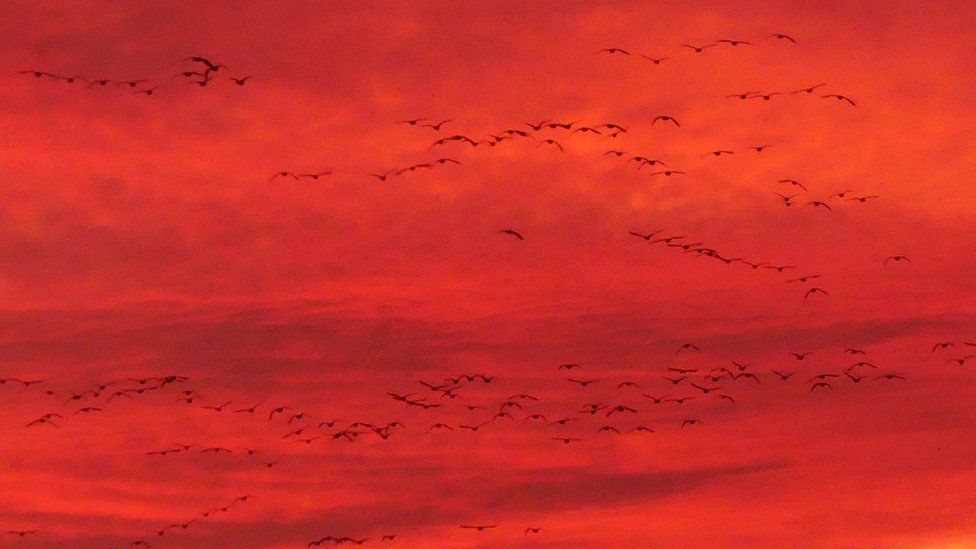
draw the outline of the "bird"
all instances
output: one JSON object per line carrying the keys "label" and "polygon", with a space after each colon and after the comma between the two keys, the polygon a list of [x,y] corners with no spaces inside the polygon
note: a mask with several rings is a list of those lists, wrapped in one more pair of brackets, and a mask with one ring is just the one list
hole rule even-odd
{"label": "bird", "polygon": [[725,39],[721,39],[716,41],[718,43],[726,43],[734,47],[740,45],[753,45],[752,42],[741,40]]}
{"label": "bird", "polygon": [[206,58],[199,56],[192,56],[185,59],[184,58],[184,62],[189,61],[200,63],[206,65],[208,72],[217,72],[221,68],[228,68],[221,64],[216,64]]}
{"label": "bird", "polygon": [[846,348],[844,351],[845,354],[858,355],[866,355],[866,352],[863,350],[855,348]]}
{"label": "bird", "polygon": [[568,381],[579,384],[580,386],[584,388],[589,385],[595,383],[599,381],[599,379],[590,379],[582,380],[574,378],[567,378]]}
{"label": "bird", "polygon": [[84,413],[92,413],[104,411],[100,408],[94,407],[84,407],[74,412],[72,415],[76,415]]}
{"label": "bird", "polygon": [[947,349],[951,347],[955,347],[955,344],[951,342],[940,342],[933,345],[932,350],[933,352],[940,349]]}
{"label": "bird", "polygon": [[789,195],[785,195],[778,193],[772,193],[774,194],[784,200],[784,204],[788,207],[792,207],[792,200],[800,196],[799,194]]}
{"label": "bird", "polygon": [[664,171],[659,171],[651,173],[652,176],[660,175],[664,175],[669,177],[673,175],[684,175],[687,173],[683,171],[673,170],[662,170]]}
{"label": "bird", "polygon": [[658,65],[665,61],[669,59],[669,57],[654,57],[642,54],[638,54],[643,58],[652,62],[653,64]]}
{"label": "bird", "polygon": [[894,262],[896,263],[903,262],[912,263],[908,257],[901,255],[897,255],[895,256],[890,256],[885,259],[883,263],[885,266],[890,262]]}
{"label": "bird", "polygon": [[543,531],[543,527],[529,527],[524,530],[524,535],[533,534],[537,534]]}
{"label": "bird", "polygon": [[262,401],[248,408],[238,409],[239,410],[234,410],[234,413],[251,413],[251,414],[255,413],[257,407],[264,403]]}
{"label": "bird", "polygon": [[789,94],[793,94],[804,93],[812,94],[815,90],[819,88],[828,85],[825,83],[822,83],[803,88],[793,91],[789,92]]}
{"label": "bird", "polygon": [[810,382],[820,380],[820,381],[832,378],[836,378],[840,375],[831,373],[822,373],[824,374],[819,374],[809,379]]}
{"label": "bird", "polygon": [[652,125],[656,124],[657,121],[668,122],[673,123],[676,127],[680,127],[680,123],[673,117],[669,115],[657,115],[652,121]]}
{"label": "bird", "polygon": [[798,282],[804,283],[810,280],[819,278],[823,275],[817,274],[813,275],[806,275],[802,277],[795,278],[786,280],[787,283]]}
{"label": "bird", "polygon": [[632,231],[628,231],[628,234],[637,237],[644,239],[646,241],[650,241],[651,237],[652,238],[663,231],[657,230],[659,231],[654,231],[650,233],[644,234]]}
{"label": "bird", "polygon": [[518,240],[523,241],[525,240],[522,234],[519,232],[512,229],[504,229],[500,231],[499,232],[503,234],[507,234],[513,236],[518,239]]}
{"label": "bird", "polygon": [[595,53],[607,53],[612,55],[615,54],[620,54],[628,56],[631,55],[629,51],[619,48],[613,47],[608,48],[604,48]]}
{"label": "bird", "polygon": [[755,90],[751,90],[746,92],[729,94],[725,95],[726,98],[736,98],[742,100],[749,98],[753,94],[761,92]]}
{"label": "bird", "polygon": [[375,177],[381,181],[385,181],[390,175],[395,173],[395,170],[390,170],[380,174],[372,173],[368,173],[366,176]]}
{"label": "bird", "polygon": [[685,350],[688,351],[700,351],[700,348],[696,345],[692,343],[685,343],[678,347],[676,353],[680,353]]}
{"label": "bird", "polygon": [[430,119],[422,118],[416,118],[412,119],[409,119],[396,122],[399,124],[405,124],[409,125],[414,126],[418,125],[418,123],[429,120]]}
{"label": "bird", "polygon": [[452,121],[451,119],[447,119],[431,124],[422,124],[423,127],[428,127],[436,131],[440,131],[441,127],[446,124]]}
{"label": "bird", "polygon": [[600,131],[594,128],[585,126],[580,126],[570,132],[570,136],[576,133],[592,133],[600,135],[601,133]]}
{"label": "bird", "polygon": [[279,171],[274,174],[271,178],[273,180],[279,177],[290,177],[298,181],[299,176],[293,172],[285,171]]}
{"label": "bird", "polygon": [[226,407],[230,405],[234,401],[228,401],[218,406],[206,405],[200,407],[206,409],[213,410],[217,412],[221,412]]}
{"label": "bird", "polygon": [[615,413],[624,413],[624,412],[636,414],[637,410],[633,408],[623,405],[617,405],[609,410],[605,416],[609,416]]}
{"label": "bird", "polygon": [[825,296],[829,295],[827,292],[822,289],[818,287],[816,287],[809,289],[806,293],[803,300],[806,300],[809,296],[814,295],[817,293],[821,293]]}
{"label": "bird", "polygon": [[734,381],[743,378],[750,378],[758,384],[762,384],[757,375],[749,372],[744,372],[746,373],[741,373],[737,375],[732,376]]}
{"label": "bird", "polygon": [[824,208],[828,210],[832,210],[832,208],[826,203],[822,201],[813,200],[815,201],[813,201],[808,202],[809,207],[810,206],[819,207]]}
{"label": "bird", "polygon": [[703,422],[699,419],[685,419],[681,424],[681,428],[683,428],[687,425],[696,425],[701,423]]}
{"label": "bird", "polygon": [[708,394],[713,391],[719,390],[722,387],[707,387],[699,385],[693,382],[689,382],[693,387],[701,391],[705,394]]}
{"label": "bird", "polygon": [[694,51],[694,53],[699,53],[697,54],[703,53],[704,49],[714,46],[718,44],[713,43],[702,46],[697,46],[689,44],[681,44],[682,47],[688,48]]}
{"label": "bird", "polygon": [[541,141],[540,140],[540,144],[545,144],[552,145],[559,149],[562,152],[564,152],[564,149],[560,143],[554,139],[550,138],[548,138]]}
{"label": "bird", "polygon": [[800,188],[806,191],[807,189],[805,186],[798,181],[794,179],[781,179],[777,181],[779,182],[777,183],[787,183]]}
{"label": "bird", "polygon": [[779,33],[775,33],[768,36],[767,38],[775,38],[779,40],[785,40],[795,44],[796,40],[790,36],[785,34]]}
{"label": "bird", "polygon": [[552,439],[555,440],[562,442],[565,444],[568,444],[574,442],[578,442],[582,440],[583,439],[578,438],[560,437],[553,436]]}
{"label": "bird", "polygon": [[830,389],[832,390],[833,388],[829,383],[825,382],[817,382],[811,386],[811,391],[812,393],[815,389],[823,387],[824,388]]}
{"label": "bird", "polygon": [[474,529],[478,531],[483,531],[487,529],[496,528],[498,525],[460,525],[461,528],[466,529]]}
{"label": "bird", "polygon": [[241,78],[239,78],[228,76],[229,79],[233,81],[236,85],[241,86],[245,85],[245,83],[253,77],[249,75]]}
{"label": "bird", "polygon": [[580,121],[576,121],[568,122],[568,123],[553,121],[550,122],[545,126],[550,129],[561,129],[568,130],[572,128],[574,124],[578,123]]}
{"label": "bird", "polygon": [[865,203],[867,200],[879,198],[879,196],[875,195],[872,195],[868,196],[859,196],[849,198],[848,200],[853,201],[858,201],[861,203]]}
{"label": "bird", "polygon": [[807,352],[803,353],[791,353],[791,356],[796,360],[801,361],[811,354],[813,354],[813,352]]}
{"label": "bird", "polygon": [[841,101],[845,101],[849,103],[849,104],[853,106],[857,106],[857,103],[852,99],[846,96],[837,94],[829,94],[821,96],[824,98],[833,98]]}
{"label": "bird", "polygon": [[298,174],[298,178],[309,178],[317,181],[320,177],[331,175],[334,173],[331,171],[322,171],[322,172]]}
{"label": "bird", "polygon": [[702,155],[703,157],[714,156],[730,155],[734,155],[734,151],[724,150],[715,150]]}
{"label": "bird", "polygon": [[18,74],[30,75],[36,78],[40,78],[45,76],[52,77],[56,77],[56,75],[45,71],[35,70],[19,70]]}
{"label": "bird", "polygon": [[876,379],[895,380],[905,380],[906,378],[899,374],[887,373],[877,377]]}

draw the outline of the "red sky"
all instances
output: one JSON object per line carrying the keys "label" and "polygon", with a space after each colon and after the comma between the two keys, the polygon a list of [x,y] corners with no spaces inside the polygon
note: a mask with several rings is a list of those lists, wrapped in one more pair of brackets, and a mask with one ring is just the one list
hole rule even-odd
{"label": "red sky", "polygon": [[[22,538],[3,533],[0,547],[125,547],[142,538],[156,547],[297,548],[326,535],[370,538],[367,544],[414,547],[963,547],[975,545],[974,359],[960,366],[949,360],[976,353],[976,299],[972,289],[976,158],[971,43],[976,11],[969,2],[656,2],[204,2],[192,9],[151,1],[69,3],[16,0],[5,5],[0,68],[0,316],[0,378],[41,379],[39,385],[0,384],[0,530],[38,530]],[[456,132],[478,139],[545,118],[593,126],[616,122],[629,130],[616,138],[549,129],[495,146],[429,145]],[[735,405],[661,378],[668,368],[731,368],[731,360],[747,363],[763,382],[720,380]],[[720,262],[628,236],[658,230],[715,248],[725,256],[799,267],[782,273]],[[110,380],[184,374],[189,381],[107,402],[112,390],[65,404],[66,397]],[[121,86],[92,87],[18,74],[24,68],[95,78],[152,80],[152,97]],[[396,419],[406,425],[387,439],[330,440],[327,435],[355,421],[385,424]],[[312,444],[282,438],[290,425],[266,415],[279,404],[310,413]],[[492,384],[466,383],[452,401],[420,386],[466,371],[496,375]],[[874,363],[862,383],[830,378],[833,389],[810,392],[811,376],[842,371],[858,358]],[[195,69],[191,54],[227,64],[208,87],[189,86],[178,72]],[[475,433],[456,426],[487,420],[506,397],[519,392],[540,398]],[[660,159],[688,175],[665,177],[604,153],[611,148]],[[365,175],[444,157],[461,161],[380,181]],[[577,414],[585,402],[634,406],[638,417]],[[787,92],[823,82],[817,92],[742,100],[724,96],[754,90]],[[388,390],[445,403],[426,412],[389,399]],[[721,44],[698,55],[681,46],[724,38],[750,40],[754,46]],[[653,426],[655,433],[594,434],[602,424]],[[269,179],[276,171],[335,171],[317,180]],[[525,422],[534,413],[582,418],[562,427]],[[451,120],[440,132],[395,122],[414,117]],[[808,187],[789,209],[773,193],[792,193],[788,177]],[[246,493],[254,498],[208,518],[199,514]],[[57,427],[23,425],[51,411],[67,416]],[[699,397],[684,404],[655,404],[640,394]],[[176,442],[194,445],[186,454],[147,456]],[[846,190],[879,197],[862,203],[828,196]],[[197,522],[157,537],[155,530],[193,518]],[[585,390],[565,380],[570,377],[601,379]],[[567,361],[584,364],[578,375],[556,370]],[[663,113],[679,119],[681,128],[651,121]],[[200,393],[192,405],[177,402],[180,390]],[[199,453],[213,445],[235,450],[230,456]],[[483,532],[458,528],[459,523],[499,525]],[[804,284],[784,280],[815,272],[823,277]],[[858,106],[820,97],[827,93],[852,97]],[[426,432],[436,422],[451,424],[455,432]],[[636,55],[669,56],[658,67]],[[848,346],[867,350],[866,358],[843,354]],[[260,403],[255,416],[229,412]],[[781,32],[796,38],[796,44],[765,37]],[[255,77],[238,87],[223,75]],[[771,370],[799,372],[784,383]],[[611,46],[635,55],[595,54]],[[201,408],[233,400],[223,413]],[[686,341],[701,351],[674,353]],[[566,152],[537,142],[555,138]],[[583,438],[565,446],[551,436]],[[803,297],[815,285],[830,294]],[[790,352],[814,351],[801,363]],[[492,408],[468,412],[460,402]],[[71,415],[85,405],[101,413]],[[629,379],[642,389],[615,389]],[[498,233],[518,229],[525,241]],[[912,263],[883,263],[895,254]]]}

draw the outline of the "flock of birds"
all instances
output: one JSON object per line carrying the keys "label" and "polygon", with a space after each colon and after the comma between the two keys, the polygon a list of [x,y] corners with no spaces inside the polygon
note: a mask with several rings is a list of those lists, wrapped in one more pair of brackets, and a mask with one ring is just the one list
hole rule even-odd
{"label": "flock of birds", "polygon": [[[46,70],[34,69],[25,69],[17,73],[38,79],[44,79],[71,84],[86,84],[88,89],[114,86],[131,91],[135,95],[153,96],[165,83],[146,78],[128,79],[116,79],[100,77],[95,78],[75,75],[67,75]],[[206,58],[198,56],[192,56],[182,61],[191,64],[173,78],[181,78],[186,82],[201,87],[205,87],[209,85],[215,80],[222,69],[227,69],[226,65],[219,63],[215,63]],[[243,86],[254,77],[249,75],[244,77],[226,76],[228,80],[239,86]]]}
{"label": "flock of birds", "polygon": [[[793,367],[760,369],[734,359],[716,367],[670,366],[655,375],[639,378],[602,375],[580,362],[554,365],[554,373],[579,390],[576,404],[553,403],[547,407],[544,399],[524,391],[499,398],[477,391],[498,381],[499,374],[459,373],[436,380],[417,380],[415,389],[404,392],[389,391],[386,396],[406,407],[429,412],[427,424],[410,429],[398,419],[379,422],[319,417],[294,404],[258,402],[235,406],[235,400],[204,401],[188,376],[174,375],[105,381],[80,390],[54,389],[41,379],[0,378],[0,386],[19,387],[51,401],[55,409],[23,424],[26,428],[60,428],[115,404],[172,389],[169,400],[198,408],[203,413],[240,415],[281,425],[280,440],[307,445],[323,442],[354,444],[365,436],[385,441],[412,432],[414,436],[432,436],[438,433],[477,433],[500,428],[515,429],[565,445],[611,435],[663,433],[662,425],[644,421],[652,407],[673,406],[677,410],[692,410],[692,401],[737,405],[749,387],[760,389],[771,384],[791,384],[798,377],[810,392],[835,390],[842,381],[856,386],[865,381],[882,382],[903,381],[908,378],[902,373],[884,370],[869,359],[870,351],[852,346],[842,350],[849,363],[835,362],[833,369],[801,370],[818,351],[792,352],[787,359]],[[180,443],[144,452],[147,457],[171,458],[194,453],[216,457],[238,455],[253,462],[257,468],[277,465],[259,448]],[[245,494],[226,504],[210,508],[189,519],[175,521],[131,542],[133,546],[150,547],[151,540],[187,530],[190,526],[253,498]],[[974,352],[945,359],[960,366],[976,357],[976,342],[934,342],[929,352],[951,352],[960,348],[974,348]],[[308,548],[326,543],[363,545],[371,538],[329,535],[308,541]],[[673,428],[681,430],[706,424],[701,407],[680,417]],[[688,341],[675,348],[675,355],[690,363],[703,362],[693,357],[703,350],[696,344]],[[460,529],[480,531],[497,528],[498,524],[459,524]],[[23,537],[37,533],[36,529],[6,531],[10,536]],[[523,527],[526,535],[544,532],[543,526]],[[399,534],[387,533],[380,540],[389,542],[400,538]]]}
{"label": "flock of birds", "polygon": [[[841,353],[851,361],[824,370],[802,371],[813,352],[794,352],[788,357],[790,368],[758,368],[734,359],[710,368],[682,362],[645,379],[604,375],[589,365],[570,363],[552,365],[559,382],[579,388],[572,404],[548,403],[527,391],[501,397],[486,391],[503,374],[459,373],[436,380],[419,380],[408,388],[386,392],[386,396],[410,409],[425,412],[426,424],[408,427],[399,419],[371,420],[318,417],[296,404],[204,399],[188,376],[173,375],[111,380],[80,389],[52,388],[46,380],[18,377],[0,377],[0,387],[18,387],[50,402],[52,410],[36,418],[25,418],[26,429],[83,428],[85,419],[137,398],[164,394],[169,401],[198,408],[202,413],[248,417],[280,426],[280,440],[305,445],[328,443],[353,444],[367,437],[385,441],[407,435],[426,436],[482,432],[503,427],[518,430],[568,446],[599,437],[654,434],[667,429],[646,419],[648,410],[662,405],[686,412],[670,427],[681,430],[701,426],[707,421],[694,403],[709,402],[732,406],[750,394],[743,387],[758,388],[802,380],[808,392],[835,391],[841,383],[905,381],[906,376],[869,361],[867,350],[851,347]],[[485,150],[516,140],[564,153],[567,140],[589,135],[613,139],[628,133],[628,126],[611,122],[592,124],[549,118],[494,132],[482,137],[448,132],[453,119],[412,118],[396,122],[439,137],[430,143],[427,150],[455,145]],[[759,261],[722,252],[696,239],[662,230],[630,231],[628,235],[652,245],[759,271],[786,273],[796,270],[797,265]],[[171,459],[194,453],[224,460],[237,455],[258,467],[271,468],[279,462],[260,448],[181,443],[143,451],[146,457]],[[787,208],[800,204],[829,211],[841,203],[862,204],[880,198],[876,195],[841,189],[823,199],[801,198],[808,188],[796,178],[776,181],[798,191],[795,195],[773,191]],[[81,77],[34,69],[19,72],[30,77],[100,88],[112,85],[151,97],[163,83],[146,79],[123,80]],[[186,69],[173,77],[203,88],[222,78],[244,87],[253,76],[226,76],[227,66],[198,55],[185,59]],[[252,499],[248,494],[187,519],[173,522],[131,542],[132,546],[149,547],[154,541],[178,533]],[[651,155],[615,149],[604,152],[654,176],[675,177],[689,174],[686,168],[674,167]],[[366,175],[379,181],[463,163],[457,159],[442,156],[403,167],[369,171]],[[786,91],[749,90],[726,95],[731,99],[768,101],[777,96],[820,94],[826,82]],[[271,180],[315,181],[335,175],[331,167],[311,170],[281,170],[271,175]],[[702,45],[680,44],[686,55],[700,55],[712,48],[753,48],[758,41],[723,39]],[[599,55],[641,59],[657,66],[678,56],[650,56],[615,46],[598,50]],[[330,534],[308,540],[306,547],[347,544],[364,545],[372,538]],[[702,159],[742,154],[762,154],[770,145],[760,144],[701,152]],[[683,125],[675,115],[661,114],[651,119],[651,126],[680,129]],[[688,361],[702,350],[692,342],[682,344],[674,353]],[[459,529],[482,532],[500,527],[493,523],[461,523]],[[858,106],[854,99],[839,93],[823,93],[820,97]],[[499,233],[523,242],[527,235],[515,228],[501,228]],[[804,274],[784,281],[801,284],[820,279],[822,274]],[[764,39],[795,45],[793,37],[775,32]],[[829,295],[824,289],[814,286],[806,289],[803,299]],[[7,530],[8,535],[20,538],[37,534],[37,529]],[[541,526],[518,526],[525,536],[545,532]],[[955,350],[953,341],[934,344],[931,352]],[[946,359],[961,366],[975,357],[976,353]],[[883,264],[910,262],[905,255],[892,255]],[[400,534],[388,533],[377,539],[384,543],[401,539]]]}

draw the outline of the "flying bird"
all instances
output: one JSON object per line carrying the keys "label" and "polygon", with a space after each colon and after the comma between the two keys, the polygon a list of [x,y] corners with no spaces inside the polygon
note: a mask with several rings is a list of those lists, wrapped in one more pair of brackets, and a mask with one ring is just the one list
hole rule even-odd
{"label": "flying bird", "polygon": [[815,90],[819,88],[828,85],[825,83],[821,83],[815,85],[803,88],[794,91],[788,92],[791,94],[805,93],[812,94]]}
{"label": "flying bird", "polygon": [[819,293],[825,296],[829,295],[827,292],[822,289],[818,287],[816,287],[809,289],[806,293],[803,300],[805,300],[810,296]]}
{"label": "flying bird", "polygon": [[422,124],[423,127],[428,127],[436,131],[440,131],[441,127],[446,124],[452,121],[451,119],[447,119],[431,124]]}
{"label": "flying bird", "polygon": [[837,94],[829,94],[821,97],[825,98],[833,98],[841,101],[845,101],[849,103],[849,104],[853,106],[857,106],[856,102],[852,99],[846,96]]}
{"label": "flying bird", "polygon": [[643,54],[639,54],[640,56],[641,57],[652,62],[653,64],[658,65],[670,58],[666,57],[662,57],[656,58],[657,57],[648,56]]}
{"label": "flying bird", "polygon": [[683,350],[694,351],[700,351],[700,349],[697,345],[690,343],[685,343],[678,347],[676,352],[680,354]]}
{"label": "flying bird", "polygon": [[697,46],[689,44],[681,44],[682,47],[688,48],[694,51],[694,53],[699,53],[697,54],[703,53],[704,49],[714,46],[718,44],[713,43],[702,46]]}
{"label": "flying bird", "polygon": [[657,115],[652,121],[652,125],[656,124],[657,121],[668,122],[673,123],[676,127],[680,127],[680,123],[676,119],[671,116],[667,115]]}
{"label": "flying bird", "polygon": [[611,47],[609,48],[605,48],[598,51],[597,54],[602,53],[607,53],[612,55],[614,54],[631,55],[629,51],[619,48]]}
{"label": "flying bird", "polygon": [[541,141],[540,144],[545,144],[552,145],[559,149],[559,151],[564,152],[564,149],[561,144],[554,139],[550,138],[548,138]]}

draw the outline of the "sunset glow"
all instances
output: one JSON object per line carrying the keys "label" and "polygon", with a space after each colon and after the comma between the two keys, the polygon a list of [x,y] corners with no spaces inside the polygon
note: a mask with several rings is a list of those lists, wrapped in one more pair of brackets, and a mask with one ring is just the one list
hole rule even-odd
{"label": "sunset glow", "polygon": [[0,547],[300,548],[308,545],[429,548],[594,547],[976,547],[976,254],[974,3],[970,2],[321,1],[167,3],[147,0],[72,2],[14,0],[5,2],[0,117]]}

